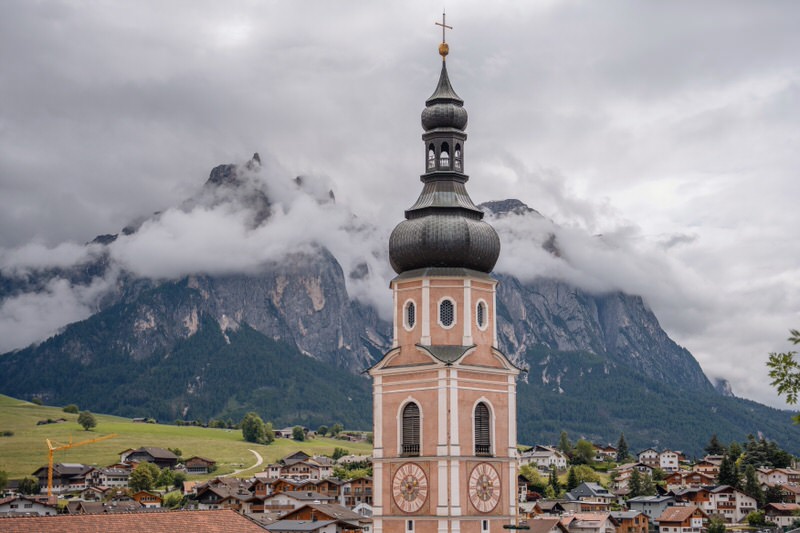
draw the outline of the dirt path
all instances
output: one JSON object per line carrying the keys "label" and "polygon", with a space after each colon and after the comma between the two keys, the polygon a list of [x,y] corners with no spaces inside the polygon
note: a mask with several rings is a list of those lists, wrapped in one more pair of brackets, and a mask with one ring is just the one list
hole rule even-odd
{"label": "dirt path", "polygon": [[240,469],[233,472],[228,475],[233,476],[238,475],[239,473],[253,469],[259,466],[263,463],[263,458],[256,450],[250,449],[249,451],[255,455],[256,459],[256,463],[252,466]]}

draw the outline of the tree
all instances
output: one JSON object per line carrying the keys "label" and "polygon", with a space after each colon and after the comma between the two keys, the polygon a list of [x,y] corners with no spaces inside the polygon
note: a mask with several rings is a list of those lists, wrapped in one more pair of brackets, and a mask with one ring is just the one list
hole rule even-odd
{"label": "tree", "polygon": [[720,467],[718,478],[719,485],[728,485],[735,488],[738,488],[740,484],[739,473],[736,463],[730,459],[728,455],[724,455]]}
{"label": "tree", "polygon": [[27,476],[20,480],[17,491],[20,493],[26,495],[34,495],[40,493],[40,488],[38,479],[31,476]]}
{"label": "tree", "polygon": [[298,441],[304,441],[305,439],[305,433],[302,427],[300,426],[294,426],[292,430],[292,436],[293,440]]}
{"label": "tree", "polygon": [[711,436],[711,438],[709,442],[704,449],[707,454],[712,455],[722,455],[726,453],[726,450],[719,440],[716,433]]}
{"label": "tree", "polygon": [[[795,358],[797,351],[789,351],[782,353],[770,353],[767,365],[770,370],[769,375],[772,380],[771,385],[776,388],[777,392],[781,395],[785,396],[787,403],[793,405],[797,403],[800,392],[800,365]],[[790,333],[789,341],[796,345],[800,343],[800,330],[792,329]],[[795,415],[793,419],[795,423],[800,423],[800,415]]]}
{"label": "tree", "polygon": [[334,461],[338,461],[338,459],[347,455],[349,455],[349,450],[339,447],[335,447],[332,453],[331,457]]}
{"label": "tree", "polygon": [[[566,486],[567,491],[570,491],[577,487],[579,484],[575,470],[576,466],[569,467],[567,482],[567,488]],[[579,466],[584,466],[583,464]]]}
{"label": "tree", "polygon": [[160,472],[157,466],[148,462],[143,462],[138,464],[129,477],[129,486],[132,491],[137,492],[143,490],[152,490],[158,480]]}
{"label": "tree", "polygon": [[642,482],[641,475],[638,469],[634,468],[631,473],[628,483],[628,496],[633,497],[642,496]]}
{"label": "tree", "polygon": [[759,506],[763,506],[765,502],[765,495],[758,481],[755,468],[753,465],[747,465],[745,469],[745,481],[743,491],[748,495],[756,500]]}
{"label": "tree", "polygon": [[558,449],[565,454],[570,455],[572,452],[572,445],[568,437],[567,432],[562,430],[560,434]]}
{"label": "tree", "polygon": [[156,487],[164,487],[165,490],[174,483],[174,474],[172,470],[168,467],[162,468],[157,477],[155,484]]}
{"label": "tree", "polygon": [[317,430],[317,434],[324,437],[328,432],[329,428],[325,425],[321,425]]}
{"label": "tree", "polygon": [[273,428],[272,422],[266,422],[264,425],[264,444],[268,444],[272,443],[275,439],[275,434]]}
{"label": "tree", "polygon": [[8,474],[6,471],[0,470],[0,494],[4,490],[7,485],[8,481]]}
{"label": "tree", "polygon": [[247,442],[262,444],[266,443],[266,427],[262,419],[254,412],[248,412],[242,420],[241,425],[243,437]]}
{"label": "tree", "polygon": [[34,397],[31,399],[31,403],[32,403],[39,406],[43,405],[43,402],[41,398],[37,396],[38,397]]}
{"label": "tree", "polygon": [[732,441],[728,447],[728,454],[732,460],[737,461],[743,452],[741,445],[735,441]]}
{"label": "tree", "polygon": [[753,526],[759,526],[766,525],[766,520],[764,511],[754,511],[749,513],[746,518],[748,525]]}
{"label": "tree", "polygon": [[783,490],[777,485],[768,486],[764,494],[765,499],[766,503],[782,503],[784,498]]}
{"label": "tree", "polygon": [[617,448],[616,461],[619,463],[623,463],[627,458],[629,453],[629,449],[623,433],[621,433],[617,444]]}
{"label": "tree", "polygon": [[547,486],[547,481],[545,481],[539,473],[538,468],[532,467],[528,464],[521,466],[519,470],[520,474],[525,477],[528,483],[528,486],[534,490],[541,493],[544,492]]}
{"label": "tree", "polygon": [[576,443],[572,459],[572,464],[591,464],[595,456],[595,452],[594,445],[590,442],[584,439],[581,439]]}
{"label": "tree", "polygon": [[97,421],[95,417],[91,412],[87,411],[82,411],[79,415],[77,421],[83,428],[87,431],[97,426]]}
{"label": "tree", "polygon": [[184,502],[184,498],[180,492],[171,492],[164,495],[162,502],[162,507],[173,509],[177,509],[183,506]]}
{"label": "tree", "polygon": [[69,404],[62,409],[63,412],[73,414],[78,414],[79,410],[77,405],[73,404]]}
{"label": "tree", "polygon": [[338,423],[336,423],[331,426],[330,430],[330,434],[334,437],[338,436],[338,434],[342,432],[344,428],[342,424]]}
{"label": "tree", "polygon": [[575,477],[577,481],[576,486],[582,483],[587,482],[600,483],[600,477],[596,471],[587,465],[575,465],[570,468],[570,471],[574,472]]}
{"label": "tree", "polygon": [[643,496],[653,496],[657,494],[657,490],[656,485],[651,476],[646,473],[642,478],[642,489],[641,491]]}
{"label": "tree", "polygon": [[726,533],[726,527],[725,523],[723,519],[715,516],[710,519],[707,530],[707,533]]}
{"label": "tree", "polygon": [[550,471],[548,484],[550,488],[552,488],[554,494],[557,495],[561,492],[561,486],[557,474],[555,466],[552,466]]}
{"label": "tree", "polygon": [[187,480],[187,476],[184,472],[178,471],[173,472],[173,486],[177,489],[183,489],[183,483]]}

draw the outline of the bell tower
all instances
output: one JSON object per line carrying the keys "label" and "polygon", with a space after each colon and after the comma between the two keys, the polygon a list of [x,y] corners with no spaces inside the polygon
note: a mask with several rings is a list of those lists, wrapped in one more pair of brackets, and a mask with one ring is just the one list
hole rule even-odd
{"label": "bell tower", "polygon": [[490,274],[501,252],[499,238],[467,193],[464,153],[468,115],[462,100],[453,89],[445,66],[449,48],[444,39],[445,22],[442,18],[443,41],[438,49],[443,61],[438,83],[422,113],[424,168],[422,193],[390,235],[390,262],[397,275],[389,284],[393,294],[393,344],[391,350],[368,371],[373,379],[374,447],[374,533],[502,533],[504,525],[514,524],[516,513],[516,378],[520,372],[497,347],[496,312],[496,281]]}

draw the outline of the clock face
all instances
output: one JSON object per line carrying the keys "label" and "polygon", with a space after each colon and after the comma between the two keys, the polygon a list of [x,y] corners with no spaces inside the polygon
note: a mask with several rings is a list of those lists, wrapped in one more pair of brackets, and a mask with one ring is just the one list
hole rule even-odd
{"label": "clock face", "polygon": [[474,507],[480,512],[487,513],[493,510],[498,504],[500,497],[500,477],[494,467],[487,463],[481,463],[473,469],[469,479],[469,494],[470,500]]}
{"label": "clock face", "polygon": [[410,513],[414,512],[420,509],[427,498],[428,488],[428,480],[423,470],[417,465],[413,463],[406,463],[395,473],[392,485],[394,501],[403,512]]}

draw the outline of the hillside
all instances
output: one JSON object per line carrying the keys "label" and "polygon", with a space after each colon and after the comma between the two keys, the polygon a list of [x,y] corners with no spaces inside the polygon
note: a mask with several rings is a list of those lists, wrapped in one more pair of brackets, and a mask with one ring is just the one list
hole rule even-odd
{"label": "hillside", "polygon": [[[28,475],[47,462],[47,449],[45,438],[65,443],[71,439],[76,442],[114,433],[119,434],[116,438],[59,452],[55,456],[56,462],[74,462],[103,465],[111,464],[119,460],[119,452],[128,448],[151,446],[181,449],[185,458],[196,454],[218,460],[218,475],[227,474],[240,469],[246,469],[255,464],[256,458],[250,450],[256,450],[267,464],[300,449],[312,454],[331,454],[335,447],[343,447],[355,453],[369,453],[371,445],[364,443],[352,443],[326,438],[319,438],[302,442],[280,439],[267,446],[244,442],[240,431],[175,425],[133,423],[130,419],[96,413],[98,424],[93,431],[86,432],[76,423],[77,415],[64,413],[60,407],[41,406],[0,395],[0,431],[13,431],[12,437],[0,437],[0,470],[6,471],[12,479]],[[69,422],[37,426],[37,421],[49,419],[66,418]],[[242,476],[260,471],[260,467],[243,471]]]}
{"label": "hillside", "polygon": [[[279,426],[300,423],[310,426],[340,422],[354,429],[371,428],[371,383],[360,373],[384,355],[390,343],[391,327],[363,297],[368,287],[386,292],[386,235],[335,205],[331,193],[304,189],[304,179],[293,180],[289,187],[296,200],[340,221],[330,248],[294,238],[290,252],[264,260],[240,272],[208,273],[199,268],[164,279],[127,272],[115,257],[141,233],[158,226],[163,216],[185,217],[215,209],[238,213],[249,235],[277,226],[280,231],[265,234],[278,238],[284,233],[286,207],[270,195],[270,187],[255,157],[244,166],[222,165],[213,170],[202,191],[179,207],[131,225],[118,234],[100,236],[86,246],[86,258],[73,265],[0,271],[0,302],[37,293],[57,282],[84,289],[95,282],[108,282],[110,288],[96,300],[97,312],[35,345],[0,355],[0,392],[24,399],[39,397],[52,404],[76,403],[91,410],[126,416],[152,416],[161,420],[238,419],[250,409]],[[790,414],[719,393],[690,352],[673,341],[642,297],[610,288],[584,288],[553,276],[533,275],[536,262],[575,271],[563,248],[559,227],[516,199],[482,204],[500,236],[506,254],[523,254],[531,272],[498,271],[498,336],[500,347],[517,365],[531,369],[518,388],[520,442],[552,442],[561,429],[601,442],[614,442],[623,430],[631,447],[670,446],[696,456],[715,431],[725,442],[759,433],[800,454],[800,428],[791,425]],[[600,237],[583,236],[579,246],[606,246]]]}

